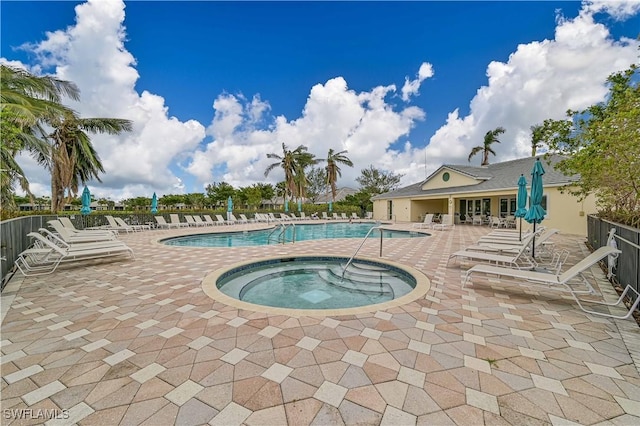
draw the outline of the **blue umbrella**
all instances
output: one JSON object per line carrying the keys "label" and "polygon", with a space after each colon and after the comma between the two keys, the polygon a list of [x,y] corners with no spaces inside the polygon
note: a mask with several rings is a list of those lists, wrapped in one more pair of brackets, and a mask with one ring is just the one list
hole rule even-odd
{"label": "blue umbrella", "polygon": [[81,199],[82,201],[82,206],[80,211],[82,215],[87,215],[91,213],[91,209],[90,207],[91,201],[91,197],[90,192],[87,186],[85,186],[82,195]]}
{"label": "blue umbrella", "polygon": [[519,239],[522,240],[521,236],[522,232],[522,218],[526,215],[527,211],[526,207],[527,199],[527,191],[526,186],[527,184],[526,179],[522,173],[518,181],[517,205],[517,209],[514,216],[520,219],[520,227],[519,225],[520,232]]}
{"label": "blue umbrella", "polygon": [[302,210],[302,201],[303,200],[299,199],[297,205],[298,203],[298,212],[300,213]]}
{"label": "blue umbrella", "polygon": [[233,201],[231,196],[229,196],[227,200],[227,220],[231,220],[231,216],[233,208]]}
{"label": "blue umbrella", "polygon": [[284,211],[287,212],[289,211],[289,201],[287,200],[285,200],[284,207]]}
{"label": "blue umbrella", "polygon": [[[533,230],[535,234],[536,224],[541,222],[546,215],[546,211],[542,208],[541,204],[543,196],[543,186],[542,177],[545,172],[538,157],[531,172],[532,177],[531,186],[531,193],[529,201],[529,209],[524,218],[528,223],[533,223]],[[532,241],[532,257],[535,258],[535,235]]]}
{"label": "blue umbrella", "polygon": [[158,210],[157,208],[158,204],[156,193],[154,192],[152,197],[151,204],[151,213],[153,214],[157,214]]}
{"label": "blue umbrella", "polygon": [[328,205],[328,208],[329,212],[332,212],[332,206],[333,208],[331,200]]}

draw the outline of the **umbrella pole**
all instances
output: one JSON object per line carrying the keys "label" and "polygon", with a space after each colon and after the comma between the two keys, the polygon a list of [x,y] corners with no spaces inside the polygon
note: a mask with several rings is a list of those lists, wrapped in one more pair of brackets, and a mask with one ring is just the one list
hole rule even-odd
{"label": "umbrella pole", "polygon": [[535,261],[535,239],[536,227],[536,223],[534,220],[533,225],[533,230],[532,247],[532,257]]}
{"label": "umbrella pole", "polygon": [[522,239],[522,219],[520,216],[519,221],[519,240],[521,243]]}

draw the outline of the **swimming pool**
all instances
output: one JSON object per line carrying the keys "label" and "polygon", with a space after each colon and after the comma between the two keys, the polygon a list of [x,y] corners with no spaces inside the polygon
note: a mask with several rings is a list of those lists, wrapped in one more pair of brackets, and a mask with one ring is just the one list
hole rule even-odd
{"label": "swimming pool", "polygon": [[[173,246],[202,247],[228,247],[255,246],[273,244],[282,241],[279,237],[281,229],[277,227],[263,230],[201,234],[169,238],[161,241],[162,243]],[[295,224],[295,241],[299,241],[338,238],[363,238],[371,228],[379,225],[374,222],[358,223],[343,223],[303,224]],[[418,232],[388,230],[382,230],[383,238],[404,238],[423,237],[429,234]],[[284,231],[284,241],[291,242],[294,234],[294,226],[288,226]],[[379,232],[373,231],[370,237],[379,237]]]}
{"label": "swimming pool", "polygon": [[240,309],[291,315],[346,315],[388,308],[409,302],[423,296],[428,290],[430,285],[427,277],[421,272],[410,267],[385,260],[365,258],[356,258],[343,275],[343,270],[349,259],[345,257],[326,255],[302,256],[259,259],[233,265],[216,271],[204,278],[202,284],[204,292],[213,299]]}

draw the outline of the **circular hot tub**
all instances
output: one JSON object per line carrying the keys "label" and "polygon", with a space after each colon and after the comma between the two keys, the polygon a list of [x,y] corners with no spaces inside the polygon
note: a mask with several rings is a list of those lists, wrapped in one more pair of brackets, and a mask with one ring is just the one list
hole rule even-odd
{"label": "circular hot tub", "polygon": [[226,269],[214,272],[203,280],[203,288],[210,297],[236,307],[244,309],[293,315],[331,315],[373,311],[403,304],[422,296],[429,290],[429,282],[426,276],[415,269],[385,261],[361,258],[354,259],[346,268],[349,258],[332,256],[297,256],[295,257],[271,258],[238,264]]}

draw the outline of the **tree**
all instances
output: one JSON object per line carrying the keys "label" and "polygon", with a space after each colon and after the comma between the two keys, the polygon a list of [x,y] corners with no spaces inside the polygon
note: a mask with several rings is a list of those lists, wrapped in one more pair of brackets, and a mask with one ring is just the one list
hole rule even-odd
{"label": "tree", "polygon": [[531,133],[531,142],[532,152],[531,157],[535,157],[538,149],[542,148],[542,143],[544,139],[544,128],[542,124],[537,124],[530,127]]}
{"label": "tree", "polygon": [[307,191],[306,195],[311,201],[315,203],[319,195],[327,191],[327,180],[326,169],[322,168],[317,168],[313,167],[307,175],[307,180],[308,184]]}
{"label": "tree", "polygon": [[337,188],[337,182],[338,176],[341,176],[341,170],[338,164],[343,164],[353,168],[353,163],[345,154],[348,152],[345,150],[335,153],[333,149],[329,149],[327,157],[326,174],[327,172],[327,186],[331,189],[332,199],[335,203],[335,199]]}
{"label": "tree", "polygon": [[484,145],[473,147],[469,155],[468,160],[470,162],[472,157],[481,152],[482,152],[482,161],[481,166],[485,166],[489,165],[489,154],[493,154],[495,156],[496,154],[490,146],[494,143],[501,143],[498,139],[499,135],[505,132],[505,129],[501,127],[497,127],[496,129],[486,132],[484,139],[483,144]]}
{"label": "tree", "polygon": [[77,87],[72,83],[49,76],[40,77],[35,76],[24,70],[0,64],[0,126],[2,130],[2,137],[0,163],[0,201],[4,209],[16,208],[12,197],[15,182],[19,183],[22,188],[31,196],[28,181],[21,168],[15,160],[15,156],[23,150],[27,150],[36,155],[48,157],[48,145],[44,142],[45,132],[41,124],[71,111],[60,103],[63,96],[75,100],[79,100],[79,92]]}
{"label": "tree", "polygon": [[49,135],[50,147],[50,156],[39,155],[39,161],[51,170],[52,211],[58,211],[63,209],[65,202],[69,197],[77,195],[80,184],[84,184],[91,179],[95,179],[100,182],[100,173],[104,173],[104,169],[97,152],[93,146],[87,133],[105,133],[113,135],[132,130],[132,122],[129,120],[113,118],[80,118],[72,113],[67,113],[61,118],[52,119],[50,123],[55,130]]}
{"label": "tree", "polygon": [[306,197],[309,183],[306,173],[306,168],[314,165],[321,161],[315,158],[315,155],[308,152],[306,147],[297,154],[296,160],[295,173],[294,179],[296,187],[296,189],[294,194],[298,199]]}
{"label": "tree", "polygon": [[229,196],[234,197],[236,193],[236,191],[233,186],[225,182],[221,182],[217,183],[215,182],[212,184],[208,184],[205,189],[207,194],[213,206],[217,207],[225,205]]}
{"label": "tree", "polygon": [[[311,165],[313,160],[313,155],[307,152],[307,147],[300,145],[294,150],[289,150],[286,145],[282,143],[283,154],[281,155],[274,153],[267,154],[267,158],[279,160],[268,166],[263,175],[267,177],[271,171],[278,167],[283,169],[285,177],[284,181],[286,190],[284,194],[285,202],[288,195],[294,196],[299,193],[300,185],[304,185],[299,175],[304,169],[305,165]],[[296,181],[296,175],[298,175],[298,179]]]}
{"label": "tree", "polygon": [[392,172],[375,168],[372,164],[367,168],[361,170],[361,176],[355,179],[361,185],[361,190],[369,193],[373,196],[374,195],[385,193],[398,188],[401,180],[404,175],[402,174],[396,174]]}
{"label": "tree", "polygon": [[564,188],[581,199],[590,194],[596,194],[601,215],[609,219],[640,228],[640,176],[638,172],[640,164],[640,90],[638,65],[633,65],[628,70],[610,75],[607,80],[610,90],[606,101],[592,106],[582,111],[567,111],[570,120],[546,120],[544,124],[545,141],[550,149],[566,156],[556,165],[557,169],[568,175],[579,175],[579,181],[572,186]]}

